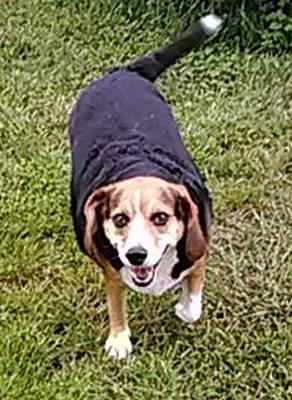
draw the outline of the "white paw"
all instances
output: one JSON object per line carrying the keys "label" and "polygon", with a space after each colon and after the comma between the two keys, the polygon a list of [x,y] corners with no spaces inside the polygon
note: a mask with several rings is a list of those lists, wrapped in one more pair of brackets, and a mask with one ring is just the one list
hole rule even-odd
{"label": "white paw", "polygon": [[110,335],[106,341],[105,346],[105,350],[109,356],[119,360],[126,358],[131,352],[132,350],[132,345],[130,339],[130,333],[129,329],[127,329],[123,331],[114,336]]}
{"label": "white paw", "polygon": [[190,323],[197,321],[200,318],[202,310],[202,297],[201,293],[199,294],[190,296],[177,303],[175,307],[175,312],[178,317],[185,322]]}

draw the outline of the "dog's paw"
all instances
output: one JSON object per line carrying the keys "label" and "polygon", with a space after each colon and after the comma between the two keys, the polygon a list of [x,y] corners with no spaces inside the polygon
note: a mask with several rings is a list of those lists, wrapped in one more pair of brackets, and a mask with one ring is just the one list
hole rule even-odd
{"label": "dog's paw", "polygon": [[194,295],[190,296],[186,299],[183,301],[178,302],[175,307],[175,312],[178,317],[185,322],[190,323],[192,323],[196,321],[200,318],[202,311],[202,298],[201,294],[197,295]]}
{"label": "dog's paw", "polygon": [[132,350],[132,344],[130,340],[130,333],[129,329],[123,330],[125,331],[120,332],[114,336],[112,335],[109,336],[105,344],[105,350],[110,357],[120,360],[128,357]]}

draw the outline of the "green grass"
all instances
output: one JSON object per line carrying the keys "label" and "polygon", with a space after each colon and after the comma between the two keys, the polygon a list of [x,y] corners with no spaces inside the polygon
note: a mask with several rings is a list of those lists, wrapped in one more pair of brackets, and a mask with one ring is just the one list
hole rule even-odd
{"label": "green grass", "polygon": [[207,177],[213,193],[216,218],[204,300],[203,318],[193,327],[185,326],[174,316],[173,308],[179,293],[173,292],[159,298],[128,294],[130,325],[136,342],[132,361],[126,364],[111,361],[104,355],[103,345],[107,335],[108,322],[101,273],[80,254],[74,239],[69,212],[69,193],[70,157],[66,130],[69,112],[79,90],[96,75],[102,73],[110,66],[138,55],[162,43],[175,27],[161,28],[159,21],[138,23],[129,24],[116,9],[110,13],[94,1],[76,11],[69,1],[7,0],[1,3],[0,28],[0,86],[1,92],[0,117],[0,222],[0,398],[6,400],[121,399],[206,399],[239,400],[255,399],[278,400],[291,398],[292,332],[291,325],[292,227],[292,60],[291,55],[276,56],[244,54],[218,46],[187,57],[160,80],[159,85],[170,101],[190,150]]}

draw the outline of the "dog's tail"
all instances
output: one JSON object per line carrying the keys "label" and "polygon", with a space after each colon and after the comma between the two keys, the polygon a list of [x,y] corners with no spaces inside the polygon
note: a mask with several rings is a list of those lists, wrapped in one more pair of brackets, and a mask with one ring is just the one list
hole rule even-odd
{"label": "dog's tail", "polygon": [[201,45],[208,39],[215,35],[221,27],[223,20],[219,17],[213,14],[209,14],[198,21],[187,31],[178,37],[171,43],[157,50],[134,61],[125,67],[129,70],[137,73],[146,79],[154,82],[158,76],[179,59],[187,54],[192,50],[199,47]]}

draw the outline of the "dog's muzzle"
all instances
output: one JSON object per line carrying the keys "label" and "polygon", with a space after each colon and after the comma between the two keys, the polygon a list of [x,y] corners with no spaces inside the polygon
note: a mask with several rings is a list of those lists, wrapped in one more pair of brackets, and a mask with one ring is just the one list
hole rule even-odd
{"label": "dog's muzzle", "polygon": [[[130,273],[133,281],[137,286],[144,287],[150,285],[153,281],[155,276],[156,270],[168,248],[168,246],[166,246],[159,261],[153,266],[145,265],[141,265],[145,260],[147,256],[147,251],[141,247],[130,249],[126,255],[129,260],[133,259],[133,261],[139,261],[141,264],[133,264],[130,268]],[[129,257],[129,252],[131,253]]]}

